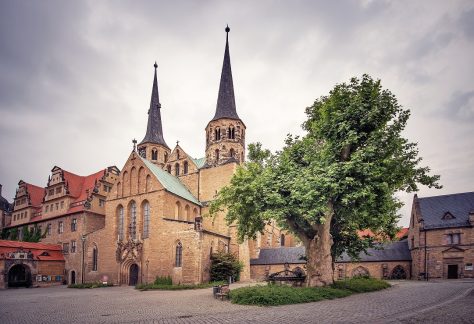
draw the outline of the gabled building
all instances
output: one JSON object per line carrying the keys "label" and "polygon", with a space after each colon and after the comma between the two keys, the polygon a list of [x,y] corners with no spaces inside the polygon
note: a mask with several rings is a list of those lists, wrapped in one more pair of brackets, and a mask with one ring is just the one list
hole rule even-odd
{"label": "gabled building", "polygon": [[413,201],[409,235],[409,246],[413,260],[412,269],[414,277],[422,279],[437,278],[474,278],[474,192],[462,193],[420,198],[415,194]]}
{"label": "gabled building", "polygon": [[[25,227],[31,231],[37,228],[43,235],[41,243],[60,245],[62,249],[65,273],[60,282],[77,283],[83,274],[84,260],[82,238],[95,231],[104,227],[105,221],[105,200],[120,172],[116,167],[109,167],[87,176],[80,176],[55,166],[48,177],[46,187],[41,187],[20,181],[15,195],[11,220],[4,228],[9,231],[9,237],[14,239],[23,240]],[[33,284],[36,277],[32,276]]]}

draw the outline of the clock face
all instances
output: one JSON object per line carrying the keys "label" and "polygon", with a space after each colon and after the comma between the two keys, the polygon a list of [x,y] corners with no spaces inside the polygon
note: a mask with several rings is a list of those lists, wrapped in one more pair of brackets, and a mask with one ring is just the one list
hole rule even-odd
{"label": "clock face", "polygon": [[138,151],[139,155],[143,158],[146,158],[146,149],[144,148],[139,149],[139,153]]}

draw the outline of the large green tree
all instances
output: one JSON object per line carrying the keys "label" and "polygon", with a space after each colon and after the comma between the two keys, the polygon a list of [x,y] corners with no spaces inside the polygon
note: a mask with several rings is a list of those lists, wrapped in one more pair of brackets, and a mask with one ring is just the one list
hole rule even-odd
{"label": "large green tree", "polygon": [[333,283],[333,260],[346,250],[352,257],[373,244],[370,239],[359,238],[357,230],[370,229],[380,237],[393,237],[397,229],[398,211],[402,204],[394,195],[398,191],[417,192],[419,184],[440,188],[437,175],[429,176],[429,167],[421,167],[416,144],[408,142],[402,135],[410,113],[401,107],[392,93],[381,86],[380,80],[374,80],[366,74],[360,79],[354,78],[348,83],[336,85],[329,95],[317,99],[312,106],[306,109],[307,119],[303,125],[306,135],[302,137],[288,136],[283,150],[272,154],[258,143],[249,145],[249,161],[237,169],[229,185],[221,190],[211,206],[211,214],[227,208],[227,222],[237,222],[239,239],[254,237],[272,219],[298,236],[306,247],[308,285],[314,287]]}

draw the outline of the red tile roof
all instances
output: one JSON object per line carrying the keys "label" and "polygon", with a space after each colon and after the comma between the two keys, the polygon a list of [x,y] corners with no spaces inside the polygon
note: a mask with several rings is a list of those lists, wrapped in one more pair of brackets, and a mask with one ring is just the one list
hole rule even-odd
{"label": "red tile roof", "polygon": [[[367,237],[373,237],[376,235],[369,229],[365,229],[367,230],[362,230],[358,231],[358,234],[360,238]],[[408,235],[408,228],[402,228],[395,236],[395,238],[400,239]]]}
{"label": "red tile roof", "polygon": [[11,252],[15,252],[21,249],[26,252],[30,252],[33,254],[33,258],[38,260],[59,261],[64,261],[64,257],[62,253],[62,249],[61,245],[40,243],[25,242],[4,240],[0,240],[0,259],[8,258],[7,254]]}
{"label": "red tile roof", "polygon": [[25,182],[27,190],[30,196],[31,201],[32,205],[36,207],[40,205],[41,204],[44,197],[44,188],[32,184],[26,183]]}

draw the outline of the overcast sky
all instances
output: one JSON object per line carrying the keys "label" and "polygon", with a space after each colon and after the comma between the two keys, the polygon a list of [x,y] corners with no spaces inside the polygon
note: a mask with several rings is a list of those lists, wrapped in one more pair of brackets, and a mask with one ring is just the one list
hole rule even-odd
{"label": "overcast sky", "polygon": [[[193,157],[204,157],[206,124],[214,115],[225,43],[225,25],[230,25],[230,50],[238,114],[247,126],[247,143],[259,141],[272,150],[280,149],[287,133],[302,134],[301,125],[305,118],[304,109],[339,83],[366,73],[382,80],[382,86],[392,91],[403,106],[413,112],[404,135],[418,144],[423,163],[441,175],[442,190],[421,188],[419,196],[474,191],[474,1],[233,1],[4,1],[0,3],[0,182],[3,186],[3,196],[12,201],[19,179],[44,187],[51,169],[56,165],[77,174],[87,175],[111,165],[122,168],[132,148],[132,139],[141,140],[145,134],[155,59],[158,64],[158,78],[165,141],[173,148],[176,141]],[[401,225],[408,225],[412,194],[399,194],[407,205],[402,211]]]}

